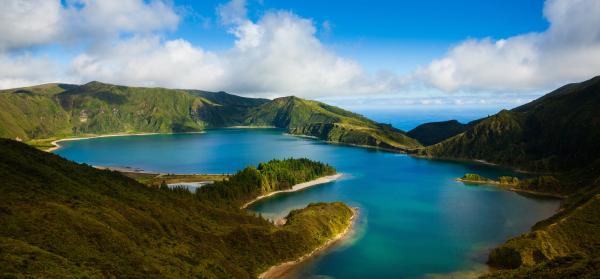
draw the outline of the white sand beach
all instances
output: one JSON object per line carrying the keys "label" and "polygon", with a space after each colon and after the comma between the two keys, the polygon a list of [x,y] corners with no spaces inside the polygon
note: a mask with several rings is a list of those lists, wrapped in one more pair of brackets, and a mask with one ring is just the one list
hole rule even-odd
{"label": "white sand beach", "polygon": [[343,174],[339,173],[333,175],[321,177],[317,179],[302,183],[294,185],[291,189],[277,191],[262,195],[256,198],[251,201],[244,204],[241,208],[242,209],[246,208],[251,204],[261,199],[278,194],[282,193],[299,191],[300,190],[317,185],[331,182],[336,180],[343,176]]}

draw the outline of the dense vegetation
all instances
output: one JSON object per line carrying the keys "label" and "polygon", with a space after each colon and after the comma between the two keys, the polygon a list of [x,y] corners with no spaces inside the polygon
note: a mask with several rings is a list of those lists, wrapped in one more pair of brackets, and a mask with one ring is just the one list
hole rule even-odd
{"label": "dense vegetation", "polygon": [[327,141],[370,146],[399,150],[408,150],[421,146],[417,141],[405,135],[405,133],[388,125],[380,124],[354,113],[318,102],[292,97],[279,98],[272,101],[264,99],[245,98],[221,92],[208,92],[196,90],[183,90],[156,88],[126,87],[95,82],[91,82],[80,86],[75,85],[51,84],[0,91],[0,137],[24,140],[40,147],[47,146],[50,139],[79,135],[151,132],[183,132],[198,131],[208,127],[223,127],[243,125],[282,127],[292,134],[314,136]]}
{"label": "dense vegetation", "polygon": [[198,197],[209,202],[239,206],[263,194],[276,191],[290,189],[293,185],[312,180],[323,176],[336,174],[336,169],[328,165],[306,159],[287,159],[285,160],[273,160],[266,163],[259,163],[258,168],[248,167],[240,171],[226,180],[202,187],[197,191]]}
{"label": "dense vegetation", "polygon": [[484,177],[477,174],[470,173],[466,173],[460,180],[462,181],[471,182],[487,182],[492,181],[489,179]]}
{"label": "dense vegetation", "polygon": [[463,124],[455,120],[448,120],[450,121],[433,122],[421,124],[408,132],[407,131],[407,135],[417,140],[425,146],[433,145],[449,138],[459,134],[465,131],[470,127],[476,123],[472,122],[467,124]]}
{"label": "dense vegetation", "polygon": [[[495,115],[477,121],[465,131],[441,142],[420,150],[417,154],[438,158],[463,159],[478,159],[506,166],[537,172],[536,177],[520,181],[515,188],[523,190],[568,195],[559,213],[552,217],[537,224],[530,233],[514,238],[491,252],[489,263],[500,270],[487,275],[485,277],[512,278],[548,278],[583,277],[594,278],[600,276],[600,217],[599,196],[600,182],[600,76],[581,83],[566,85],[530,103],[511,110],[504,110]],[[473,176],[472,179],[486,179]]]}
{"label": "dense vegetation", "polygon": [[480,175],[471,173],[466,173],[462,178],[458,179],[463,182],[472,183],[484,183],[493,184],[506,185],[517,186],[520,182],[519,178],[510,176],[501,176],[496,180],[484,177]]}
{"label": "dense vegetation", "polygon": [[[0,277],[28,277],[51,278],[74,277],[117,277],[132,278],[153,277],[248,278],[255,277],[270,266],[299,257],[317,247],[346,228],[350,223],[351,210],[342,203],[312,204],[304,209],[292,212],[285,226],[274,226],[268,221],[235,207],[215,206],[202,193],[195,195],[180,189],[173,190],[147,187],[116,172],[95,169],[85,165],[77,164],[11,140],[0,139]],[[299,171],[291,171],[299,181],[320,170],[331,171],[328,167],[303,160],[286,160],[266,164],[265,173],[272,167],[278,175],[286,173],[285,167],[298,166]],[[216,188],[233,186],[231,183],[221,183]],[[243,173],[233,180],[244,181]],[[292,181],[285,174],[281,181]]]}
{"label": "dense vegetation", "polygon": [[249,125],[270,125],[287,129],[289,133],[294,134],[312,136],[327,141],[348,144],[377,147],[387,149],[406,151],[414,149],[420,146],[419,142],[407,136],[403,131],[394,128],[390,125],[377,123],[363,116],[332,106],[320,102],[301,99],[293,96],[275,99],[252,110],[245,122]]}
{"label": "dense vegetation", "polygon": [[584,189],[568,198],[563,209],[554,216],[535,225],[531,232],[509,240],[504,244],[491,251],[488,264],[501,270],[485,276],[489,278],[600,278],[600,219],[598,215],[600,211],[600,180],[593,185]]}
{"label": "dense vegetation", "polygon": [[581,83],[566,85],[532,102],[512,110],[504,110],[495,115],[477,121],[475,125],[464,132],[451,138],[422,150],[421,154],[427,156],[466,159],[481,159],[497,164],[540,172],[561,172],[584,168],[596,162],[600,157],[600,116],[598,112],[600,107],[600,76]]}

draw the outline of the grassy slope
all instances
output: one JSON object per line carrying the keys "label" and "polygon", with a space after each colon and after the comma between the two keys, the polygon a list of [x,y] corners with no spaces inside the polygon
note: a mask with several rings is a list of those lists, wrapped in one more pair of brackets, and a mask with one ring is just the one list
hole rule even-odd
{"label": "grassy slope", "polygon": [[70,85],[52,84],[0,91],[0,137],[14,138],[18,137],[24,140],[51,138],[75,135],[141,132],[176,132],[197,131],[207,127],[221,127],[241,124],[249,108],[262,104],[269,100],[239,97],[222,92],[209,92],[193,90],[184,90],[117,86],[98,82],[91,82],[82,86]]}
{"label": "grassy slope", "polygon": [[568,199],[565,208],[554,216],[535,225],[531,232],[509,240],[504,244],[492,250],[489,259],[489,264],[502,270],[483,276],[487,278],[598,278],[600,274],[600,219],[598,215],[600,211],[600,187],[596,186],[583,190]]}
{"label": "grassy slope", "polygon": [[563,205],[560,213],[536,225],[532,232],[510,240],[491,252],[490,264],[503,270],[486,275],[490,277],[511,278],[516,277],[555,278],[597,275],[600,268],[598,253],[600,240],[598,190],[600,186],[597,181],[600,170],[600,117],[600,76],[581,83],[566,85],[532,102],[512,110],[504,110],[495,115],[476,121],[474,125],[462,133],[421,150],[419,154],[440,158],[463,159],[479,159],[498,164],[543,173],[539,177],[520,181],[516,187],[525,190],[570,195]]}
{"label": "grassy slope", "polygon": [[471,125],[475,123],[463,124],[455,120],[450,120],[448,121],[434,122],[421,124],[408,132],[407,131],[407,135],[417,140],[424,145],[427,146],[435,144],[466,131]]}
{"label": "grassy slope", "polygon": [[598,111],[600,107],[600,76],[585,82],[565,86],[533,102],[509,111],[505,110],[493,116],[483,119],[465,132],[425,149],[423,154],[439,157],[443,157],[467,159],[482,159],[493,163],[535,171],[547,172],[568,171],[588,166],[600,157],[600,115]]}
{"label": "grassy slope", "polygon": [[600,241],[600,209],[598,175],[600,168],[600,116],[597,112],[600,107],[600,76],[589,81],[565,86],[533,102],[509,111],[504,111],[482,120],[465,132],[440,143],[427,148],[425,154],[441,157],[469,159],[482,159],[499,164],[549,173],[540,177],[520,182],[518,188],[529,190],[565,194],[570,194],[560,213],[537,224],[530,233],[512,239],[491,252],[489,263],[501,270],[485,276],[495,278],[540,278],[593,277],[599,275],[600,265],[599,253]]}
{"label": "grassy slope", "polygon": [[387,125],[377,123],[363,116],[332,106],[320,102],[301,99],[296,97],[285,97],[276,99],[252,110],[246,120],[249,125],[270,125],[288,129],[289,133],[302,135],[313,136],[326,141],[350,144],[362,145],[401,150],[413,149],[420,146],[417,141],[409,137],[402,131]]}
{"label": "grassy slope", "polygon": [[67,277],[146,277],[149,273],[157,277],[252,278],[272,265],[296,258],[313,249],[348,226],[352,211],[342,203],[314,204],[301,211],[294,221],[277,228],[265,220],[251,215],[234,207],[220,207],[212,206],[186,191],[149,188],[118,173],[77,164],[14,141],[0,139],[0,252],[0,276]]}
{"label": "grassy slope", "polygon": [[0,137],[27,139],[34,137],[41,138],[56,134],[66,134],[70,133],[70,115],[62,109],[56,101],[56,94],[63,92],[73,86],[58,84],[47,84],[38,86],[9,90],[4,90],[0,91]]}

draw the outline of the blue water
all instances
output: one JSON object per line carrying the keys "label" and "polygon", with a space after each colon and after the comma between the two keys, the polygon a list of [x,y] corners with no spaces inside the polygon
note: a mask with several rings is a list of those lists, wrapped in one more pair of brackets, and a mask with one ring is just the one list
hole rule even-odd
{"label": "blue water", "polygon": [[501,110],[501,108],[491,106],[476,108],[449,108],[445,107],[436,109],[430,108],[426,110],[421,109],[417,106],[416,108],[399,110],[358,110],[359,113],[379,122],[391,124],[395,127],[405,131],[409,131],[414,128],[424,123],[452,120],[456,120],[462,123],[467,123],[471,121],[479,119],[495,114]]}
{"label": "blue water", "polygon": [[305,207],[309,202],[326,201],[342,201],[360,209],[360,215],[351,238],[329,251],[300,266],[293,272],[294,276],[305,278],[319,275],[337,278],[418,278],[450,273],[461,278],[473,270],[482,271],[489,249],[511,237],[527,231],[536,222],[553,214],[559,205],[557,200],[527,197],[516,193],[485,186],[467,186],[453,180],[468,172],[478,173],[485,176],[514,175],[511,171],[482,165],[417,159],[409,156],[370,149],[328,144],[319,141],[285,135],[280,129],[220,129],[201,134],[158,135],[102,138],[61,143],[64,147],[54,152],[69,159],[94,165],[125,167],[136,167],[151,171],[179,173],[231,173],[244,167],[275,158],[304,157],[329,163],[346,175],[338,181],[314,187],[298,192],[277,195],[254,204],[250,209],[271,218],[278,218],[286,215],[291,209]]}

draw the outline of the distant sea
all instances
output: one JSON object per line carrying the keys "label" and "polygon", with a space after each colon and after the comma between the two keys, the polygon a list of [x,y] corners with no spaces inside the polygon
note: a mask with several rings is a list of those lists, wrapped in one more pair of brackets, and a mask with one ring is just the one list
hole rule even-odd
{"label": "distant sea", "polygon": [[423,123],[432,122],[451,120],[457,120],[462,123],[466,123],[470,121],[482,118],[496,113],[501,109],[495,108],[437,108],[425,110],[414,108],[416,109],[404,109],[394,110],[390,109],[384,110],[362,110],[358,109],[352,110],[378,122],[390,124],[397,128],[408,131]]}

